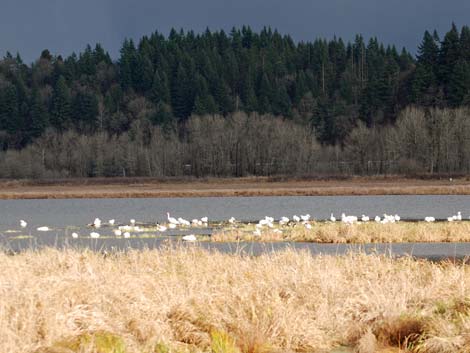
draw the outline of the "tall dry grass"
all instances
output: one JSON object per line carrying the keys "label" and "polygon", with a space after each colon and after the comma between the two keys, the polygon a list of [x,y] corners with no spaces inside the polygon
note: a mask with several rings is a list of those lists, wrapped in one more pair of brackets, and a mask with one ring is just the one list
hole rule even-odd
{"label": "tall dry grass", "polygon": [[303,224],[298,224],[294,227],[288,226],[276,227],[283,232],[265,227],[260,236],[253,236],[254,225],[241,224],[220,230],[211,236],[211,241],[222,242],[239,240],[274,241],[300,241],[324,243],[386,243],[391,242],[395,243],[404,242],[470,242],[470,222],[464,221],[462,222],[439,222],[435,223],[419,222],[403,222],[383,224],[374,222],[351,224],[324,222],[311,222],[312,228],[308,230]]}
{"label": "tall dry grass", "polygon": [[[182,352],[248,353],[271,352],[372,352],[470,352],[470,268],[465,264],[437,263],[407,259],[395,260],[380,256],[352,255],[337,257],[313,257],[308,253],[288,251],[255,257],[212,253],[196,248],[169,248],[163,250],[135,251],[107,255],[91,252],[44,250],[40,252],[27,252],[12,256],[0,254],[0,352],[16,353],[21,352],[66,353],[75,352],[119,353]],[[348,347],[341,350],[334,348],[342,345]]]}

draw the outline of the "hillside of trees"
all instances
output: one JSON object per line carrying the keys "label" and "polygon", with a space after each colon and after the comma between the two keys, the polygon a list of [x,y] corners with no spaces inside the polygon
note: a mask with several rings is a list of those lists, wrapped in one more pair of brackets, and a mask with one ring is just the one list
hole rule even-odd
{"label": "hillside of trees", "polygon": [[207,31],[201,34],[172,30],[167,37],[158,33],[143,37],[138,43],[125,39],[118,59],[114,61],[100,44],[68,57],[54,56],[46,49],[32,65],[26,65],[18,55],[7,54],[0,62],[0,162],[3,166],[0,177],[139,176],[219,175],[224,176],[290,174],[339,173],[355,174],[372,173],[469,173],[470,117],[466,107],[470,107],[470,28],[452,26],[442,39],[426,30],[415,59],[407,50],[383,45],[375,37],[366,42],[359,34],[352,43],[346,43],[340,38],[295,43],[290,37],[267,28],[257,33],[246,27],[229,31]]}

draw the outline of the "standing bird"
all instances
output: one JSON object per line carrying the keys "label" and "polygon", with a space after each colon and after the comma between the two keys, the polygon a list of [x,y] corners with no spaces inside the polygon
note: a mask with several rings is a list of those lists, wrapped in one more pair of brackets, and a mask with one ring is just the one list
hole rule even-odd
{"label": "standing bird", "polygon": [[333,213],[331,213],[330,220],[332,222],[336,222],[336,218],[334,217]]}
{"label": "standing bird", "polygon": [[26,228],[27,224],[27,222],[23,220],[20,220],[20,225],[22,228]]}
{"label": "standing bird", "polygon": [[167,212],[167,218],[169,223],[175,225],[179,225],[179,221],[177,220],[173,217],[171,217],[169,212]]}
{"label": "standing bird", "polygon": [[115,223],[115,219],[111,219],[108,221],[109,225],[114,225]]}

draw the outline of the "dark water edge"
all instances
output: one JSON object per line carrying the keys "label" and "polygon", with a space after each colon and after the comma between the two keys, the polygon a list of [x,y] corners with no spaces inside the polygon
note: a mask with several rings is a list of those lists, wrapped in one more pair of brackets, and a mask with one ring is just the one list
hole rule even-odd
{"label": "dark water edge", "polygon": [[133,250],[174,248],[183,247],[202,249],[209,251],[214,251],[227,254],[238,254],[244,256],[257,256],[290,250],[308,252],[314,256],[329,255],[337,256],[358,253],[383,255],[393,257],[410,256],[417,259],[425,259],[433,261],[449,260],[466,261],[470,256],[470,243],[385,243],[363,244],[331,244],[300,242],[231,242],[223,243],[204,241],[193,243],[186,243],[169,237],[163,238],[140,238],[120,239],[116,238],[102,239],[65,239],[61,237],[44,237],[40,238],[4,240],[0,245],[0,250],[10,254],[26,251],[39,251],[44,248],[70,249],[79,250],[89,249],[93,251],[105,253],[122,252]]}

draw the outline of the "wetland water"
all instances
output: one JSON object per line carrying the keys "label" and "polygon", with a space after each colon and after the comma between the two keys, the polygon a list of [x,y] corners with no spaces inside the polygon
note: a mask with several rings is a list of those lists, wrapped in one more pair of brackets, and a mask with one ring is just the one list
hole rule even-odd
{"label": "wetland water", "polygon": [[[206,216],[212,221],[224,221],[232,216],[241,221],[256,221],[268,215],[278,219],[282,216],[292,217],[292,215],[310,213],[315,220],[327,219],[333,212],[338,218],[342,212],[359,216],[363,214],[371,216],[386,214],[398,214],[405,220],[423,219],[426,215],[442,219],[461,211],[464,218],[468,220],[470,213],[470,196],[448,195],[391,195],[389,196],[356,196],[232,197],[125,199],[71,199],[49,200],[0,200],[0,244],[15,251],[25,247],[35,247],[45,245],[62,246],[66,243],[93,247],[97,249],[110,247],[125,248],[130,246],[138,248],[159,246],[163,239],[148,238],[126,239],[70,239],[70,233],[75,231],[88,237],[91,229],[86,226],[98,216],[104,223],[109,219],[115,219],[117,224],[128,224],[131,218],[136,219],[138,223],[166,222],[166,212],[170,212],[173,217],[182,217],[189,220]],[[347,251],[348,246],[308,244],[284,244],[271,245],[276,249],[288,246],[321,249],[330,253]],[[433,256],[443,251],[450,254],[456,252],[447,245],[433,244],[429,254],[418,245],[414,245],[415,255],[418,250],[427,256]],[[192,233],[203,233],[210,234],[210,230],[191,230],[166,232],[166,238],[172,235]],[[204,244],[212,248],[233,249],[233,244],[212,245]],[[112,227],[104,227],[99,231],[102,236],[112,235]],[[264,243],[262,246],[252,245],[255,253],[270,247]],[[51,231],[42,233],[36,230],[40,226],[49,226]],[[26,228],[20,229],[19,219],[25,219],[29,224]],[[462,253],[470,254],[470,248],[466,244]],[[400,251],[410,253],[408,245]],[[391,249],[380,249],[385,252]],[[399,249],[398,245],[392,247]]]}

